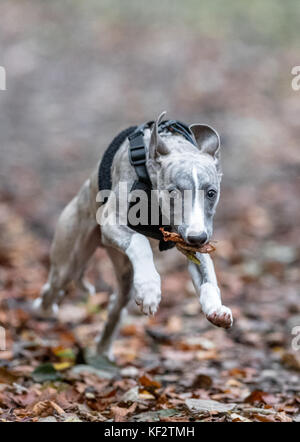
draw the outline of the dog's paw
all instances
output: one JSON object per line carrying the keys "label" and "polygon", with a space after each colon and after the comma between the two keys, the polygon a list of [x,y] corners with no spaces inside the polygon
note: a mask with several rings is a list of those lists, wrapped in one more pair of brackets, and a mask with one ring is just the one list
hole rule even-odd
{"label": "dog's paw", "polygon": [[82,278],[77,283],[78,288],[85,294],[91,296],[95,295],[96,291],[95,287],[88,281],[87,280]]}
{"label": "dog's paw", "polygon": [[57,304],[55,303],[50,306],[46,309],[43,305],[42,298],[40,297],[33,301],[32,306],[33,314],[39,317],[47,319],[48,318],[53,318],[57,316],[59,308]]}
{"label": "dog's paw", "polygon": [[151,279],[147,280],[135,280],[134,284],[135,300],[136,304],[140,307],[142,313],[146,315],[153,315],[157,312],[161,299],[161,289],[160,278],[158,274]]}
{"label": "dog's paw", "polygon": [[231,310],[227,307],[223,305],[220,306],[210,312],[206,316],[209,321],[213,324],[219,327],[225,328],[226,329],[231,328],[233,323],[233,319]]}
{"label": "dog's paw", "polygon": [[142,313],[146,315],[154,315],[157,311],[160,303],[161,297],[161,293],[160,289],[155,285],[147,284],[143,291],[143,287],[139,287],[139,291],[136,292],[135,299],[136,304],[140,307]]}
{"label": "dog's paw", "polygon": [[115,363],[115,357],[112,346],[107,347],[106,345],[103,345],[102,341],[101,343],[101,338],[100,338],[96,340],[97,346],[97,351],[95,356],[99,358],[100,357],[104,358],[103,359],[109,361],[107,362]]}
{"label": "dog's paw", "polygon": [[136,297],[135,300],[136,304],[140,307],[142,313],[149,316],[151,315],[155,315],[158,309],[161,297],[158,298],[157,296],[148,295],[148,296],[143,298],[139,297]]}

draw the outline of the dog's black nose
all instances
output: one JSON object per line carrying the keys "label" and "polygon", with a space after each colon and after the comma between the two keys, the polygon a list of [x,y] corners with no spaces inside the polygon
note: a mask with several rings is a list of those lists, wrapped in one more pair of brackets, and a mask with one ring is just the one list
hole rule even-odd
{"label": "dog's black nose", "polygon": [[208,237],[205,231],[200,233],[196,232],[190,232],[187,237],[187,241],[192,245],[202,245],[207,241]]}

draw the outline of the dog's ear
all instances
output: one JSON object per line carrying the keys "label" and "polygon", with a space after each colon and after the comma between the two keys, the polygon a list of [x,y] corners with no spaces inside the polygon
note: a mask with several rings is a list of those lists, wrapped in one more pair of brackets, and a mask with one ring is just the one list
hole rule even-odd
{"label": "dog's ear", "polygon": [[194,124],[188,127],[193,134],[199,148],[201,152],[211,155],[213,158],[218,159],[219,155],[220,145],[220,138],[217,132],[211,127],[207,125],[198,124]]}
{"label": "dog's ear", "polygon": [[161,155],[165,155],[169,153],[170,152],[168,148],[160,136],[158,132],[158,126],[166,114],[166,110],[159,115],[159,116],[155,122],[151,133],[149,147],[149,158],[153,160],[157,160],[158,156]]}

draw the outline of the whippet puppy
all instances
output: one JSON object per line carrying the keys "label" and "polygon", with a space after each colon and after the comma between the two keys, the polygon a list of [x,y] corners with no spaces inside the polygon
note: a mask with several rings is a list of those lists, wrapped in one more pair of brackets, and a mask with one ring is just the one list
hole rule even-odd
{"label": "whippet puppy", "polygon": [[[41,290],[41,295],[35,302],[35,307],[41,312],[56,312],[70,282],[74,281],[80,289],[91,294],[95,291],[94,287],[83,278],[86,265],[98,246],[105,247],[113,264],[119,288],[110,301],[108,318],[98,342],[97,349],[99,353],[112,357],[111,347],[122,313],[130,299],[134,297],[136,303],[144,314],[151,315],[156,314],[161,298],[161,281],[153,261],[153,253],[147,236],[134,230],[127,225],[105,223],[100,226],[95,218],[100,205],[96,201],[98,190],[98,166],[62,213],[59,219],[51,249],[51,265],[48,280]],[[221,172],[220,161],[220,141],[217,132],[209,126],[198,124],[188,126],[189,136],[166,129],[162,131],[158,130],[165,112],[155,122],[146,127],[142,134],[147,153],[145,166],[153,189],[160,190],[167,190],[183,197],[184,190],[190,189],[192,193],[192,205],[187,217],[178,225],[171,225],[172,231],[180,234],[187,244],[199,246],[209,242],[213,231],[213,220],[220,193]],[[188,267],[203,313],[212,324],[225,328],[230,328],[233,322],[231,310],[223,305],[211,257],[207,254],[195,253],[201,265],[189,261]],[[110,170],[112,191],[117,191],[119,182],[126,182],[130,188],[137,178],[137,173],[128,156],[129,142],[127,137],[114,154]]]}

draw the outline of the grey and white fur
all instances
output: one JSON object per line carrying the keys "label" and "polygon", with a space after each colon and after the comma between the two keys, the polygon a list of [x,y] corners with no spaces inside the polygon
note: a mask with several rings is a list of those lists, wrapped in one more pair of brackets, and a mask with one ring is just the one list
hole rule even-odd
{"label": "grey and white fur", "polygon": [[[55,313],[63,297],[70,282],[74,281],[80,289],[91,294],[95,291],[93,286],[84,279],[85,267],[98,246],[105,247],[113,264],[118,284],[118,289],[111,299],[108,318],[97,344],[98,353],[113,358],[112,345],[123,312],[132,296],[143,313],[147,315],[155,315],[161,299],[161,280],[154,264],[152,251],[148,238],[124,225],[99,225],[96,220],[96,213],[99,207],[96,198],[98,191],[97,168],[85,182],[77,194],[63,211],[59,219],[51,249],[51,265],[48,280],[41,290],[41,295],[35,302],[35,308],[44,313]],[[168,132],[158,133],[158,125],[165,115],[164,111],[157,120],[152,129],[145,130],[145,145],[149,147],[147,167],[153,188],[158,190],[165,189],[176,192],[182,192],[186,189],[192,189],[194,197],[190,214],[183,224],[173,227],[173,231],[180,233],[187,243],[199,245],[209,242],[213,231],[213,219],[219,198],[221,177],[220,162],[220,141],[217,132],[209,126],[197,124],[190,126],[198,148],[180,135]],[[207,254],[196,253],[201,265],[190,262],[188,267],[202,311],[209,321],[215,325],[225,328],[230,328],[233,322],[231,310],[223,305],[211,257]],[[136,178],[136,172],[129,162],[128,153],[128,139],[120,147],[114,158],[111,171],[112,181],[112,190],[116,190],[119,182],[127,182],[130,189]],[[200,204],[197,193],[202,190],[204,195],[204,204]]]}

